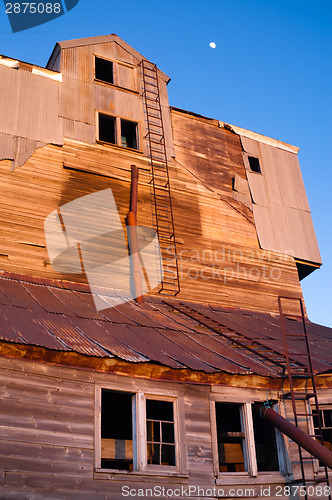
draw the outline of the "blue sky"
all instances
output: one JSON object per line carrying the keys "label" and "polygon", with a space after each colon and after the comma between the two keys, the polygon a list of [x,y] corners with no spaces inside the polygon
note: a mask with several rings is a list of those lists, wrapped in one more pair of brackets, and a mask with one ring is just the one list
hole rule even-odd
{"label": "blue sky", "polygon": [[[233,0],[190,1],[185,0],[145,1],[81,0],[75,8],[63,16],[39,27],[13,34],[2,3],[0,7],[0,53],[43,66],[45,65],[56,41],[115,33],[156,64],[173,79],[169,85],[170,104],[246,128],[300,147],[299,159],[323,261],[323,267],[301,282],[309,317],[313,321],[332,327],[332,237],[331,222],[332,172],[330,154],[332,131],[331,119],[332,47],[332,2],[328,0]],[[209,47],[211,40],[217,44],[216,50]]]}

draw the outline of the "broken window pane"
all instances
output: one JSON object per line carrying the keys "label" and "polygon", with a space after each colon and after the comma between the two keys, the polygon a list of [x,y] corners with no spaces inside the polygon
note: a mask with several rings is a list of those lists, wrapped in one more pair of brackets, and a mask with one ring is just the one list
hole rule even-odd
{"label": "broken window pane", "polygon": [[279,469],[278,457],[275,432],[275,428],[266,420],[259,416],[259,412],[254,407],[252,412],[254,433],[255,444],[257,464],[258,471],[278,471]]}
{"label": "broken window pane", "polygon": [[113,63],[110,61],[101,58],[95,57],[95,78],[104,82],[113,84],[114,83],[113,74]]}
{"label": "broken window pane", "polygon": [[133,394],[123,392],[119,392],[103,389],[102,394],[101,419],[101,467],[109,469],[133,470],[133,433],[132,410],[132,402]]}
{"label": "broken window pane", "polygon": [[251,171],[258,173],[261,173],[261,170],[259,160],[257,157],[250,156],[248,157],[249,163],[249,164]]}
{"label": "broken window pane", "polygon": [[138,149],[137,142],[137,123],[121,119],[121,142],[122,146],[127,147],[133,149]]}
{"label": "broken window pane", "polygon": [[112,116],[99,113],[99,140],[113,144],[116,144],[116,136],[115,117]]}
{"label": "broken window pane", "polygon": [[238,404],[224,403],[216,403],[216,412],[217,434],[218,442],[219,470],[222,472],[241,472],[246,470],[244,456],[244,440],[245,436],[243,431],[242,418],[242,405]]}
{"label": "broken window pane", "polygon": [[149,464],[172,466],[176,466],[175,449],[175,427],[173,402],[147,399],[146,402],[146,415],[147,437],[147,460]]}

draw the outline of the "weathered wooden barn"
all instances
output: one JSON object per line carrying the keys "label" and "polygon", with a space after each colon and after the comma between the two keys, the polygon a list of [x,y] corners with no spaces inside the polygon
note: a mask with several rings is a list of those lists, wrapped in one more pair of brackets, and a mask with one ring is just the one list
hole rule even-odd
{"label": "weathered wooden barn", "polygon": [[[298,160],[296,147],[223,122],[169,106],[167,88],[169,77],[114,34],[57,43],[45,69],[4,56],[0,57],[0,92],[0,271],[0,499],[119,499],[124,497],[263,498],[329,498],[328,467],[322,451],[332,449],[332,329],[311,323],[302,309],[301,279],[322,265]],[[148,258],[140,259],[125,231],[131,216],[138,227],[132,239],[141,252],[149,246]],[[304,445],[291,425],[290,436],[280,428],[286,420],[313,437]],[[100,193],[112,193],[116,212],[114,218],[100,202]],[[160,271],[159,278],[149,267],[152,260]],[[98,270],[91,261],[98,255]],[[280,415],[282,423],[271,424]],[[109,273],[116,277],[110,286]]]}

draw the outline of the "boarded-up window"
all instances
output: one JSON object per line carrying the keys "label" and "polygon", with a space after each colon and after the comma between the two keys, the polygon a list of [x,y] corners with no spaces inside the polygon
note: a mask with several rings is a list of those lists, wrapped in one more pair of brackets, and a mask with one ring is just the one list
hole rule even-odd
{"label": "boarded-up window", "polygon": [[241,472],[246,470],[245,461],[245,436],[243,426],[243,410],[242,405],[238,404],[224,403],[216,403],[216,419],[218,444],[219,466],[220,472]]}
{"label": "boarded-up window", "polygon": [[172,466],[176,466],[175,433],[175,426],[173,402],[147,399],[146,402],[146,420],[147,442],[147,460],[148,464]]}
{"label": "boarded-up window", "polygon": [[116,144],[116,121],[115,117],[112,116],[99,113],[99,140],[113,144]]}
{"label": "boarded-up window", "polygon": [[137,140],[137,123],[121,119],[121,144],[122,146],[134,149],[138,149]]}
{"label": "boarded-up window", "polygon": [[114,82],[113,69],[113,64],[111,61],[107,60],[97,57],[95,57],[95,77],[96,79],[104,82],[113,84]]}
{"label": "boarded-up window", "polygon": [[135,90],[134,79],[134,68],[120,63],[118,63],[119,85],[120,86],[127,89],[134,90]]}
{"label": "boarded-up window", "polygon": [[132,406],[133,394],[102,389],[101,417],[101,467],[108,469],[133,470],[133,425]]}
{"label": "boarded-up window", "polygon": [[278,455],[276,441],[275,428],[266,420],[260,417],[259,412],[254,407],[252,413],[253,419],[253,423],[255,444],[257,464],[257,468],[259,472],[268,471],[279,471]]}

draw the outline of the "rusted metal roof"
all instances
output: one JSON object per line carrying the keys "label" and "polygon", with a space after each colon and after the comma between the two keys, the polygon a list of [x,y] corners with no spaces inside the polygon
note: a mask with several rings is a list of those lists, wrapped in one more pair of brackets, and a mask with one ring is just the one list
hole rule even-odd
{"label": "rusted metal roof", "polygon": [[[164,302],[161,297],[147,297],[144,304],[128,303],[99,312],[94,309],[92,297],[87,289],[68,283],[19,276],[15,277],[0,277],[0,341],[40,346],[47,349],[79,353],[84,355],[108,358],[115,357],[132,363],[153,362],[172,368],[198,370],[206,373],[225,372],[236,374],[254,374],[273,377],[281,376],[280,367],[267,363],[260,356],[238,346],[212,328],[206,327]],[[284,350],[280,325],[278,316],[259,312],[249,311],[187,301],[183,303],[221,325],[282,354]],[[332,329],[309,322],[308,329],[314,369],[319,373],[332,372]],[[304,342],[296,337],[291,342],[295,358],[303,363]],[[299,333],[302,327],[298,321],[287,320],[288,332]]]}

